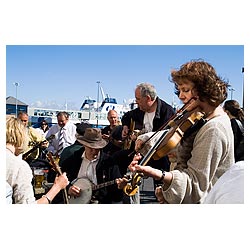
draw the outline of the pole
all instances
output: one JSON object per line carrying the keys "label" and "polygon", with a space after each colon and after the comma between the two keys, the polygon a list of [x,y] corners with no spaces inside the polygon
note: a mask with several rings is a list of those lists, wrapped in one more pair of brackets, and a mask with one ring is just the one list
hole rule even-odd
{"label": "pole", "polygon": [[87,97],[89,108],[88,113],[89,111],[89,121],[91,117],[90,109],[91,111],[90,102],[90,97],[88,95]]}
{"label": "pole", "polygon": [[100,85],[100,81],[97,81],[98,86],[97,99],[97,127],[98,129],[98,125],[99,113],[99,93]]}
{"label": "pole", "polygon": [[243,96],[242,107],[244,111],[244,67],[242,67],[243,81],[243,87],[242,87],[243,89],[242,94],[243,92]]}
{"label": "pole", "polygon": [[17,117],[17,113],[18,115],[17,108],[18,110],[17,106],[18,108],[17,101],[17,88],[19,85],[19,83],[15,82],[14,84],[16,87],[16,119]]}
{"label": "pole", "polygon": [[233,98],[233,91],[235,91],[235,89],[233,87],[231,90],[231,101]]}
{"label": "pole", "polygon": [[229,90],[231,93],[231,101],[233,98],[233,91],[235,91],[235,89],[234,88],[230,88]]}

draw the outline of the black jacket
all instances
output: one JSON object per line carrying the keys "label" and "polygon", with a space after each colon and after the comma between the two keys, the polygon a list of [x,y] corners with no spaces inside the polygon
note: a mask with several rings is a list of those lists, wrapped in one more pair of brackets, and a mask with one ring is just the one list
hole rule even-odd
{"label": "black jacket", "polygon": [[[229,120],[231,121],[231,126],[233,131],[234,137],[234,152],[235,162],[244,160],[244,124],[240,122],[240,121],[233,118],[233,119]],[[241,128],[239,127],[238,122],[241,123]],[[242,132],[241,130],[242,128]]]}
{"label": "black jacket", "polygon": [[[156,102],[157,100],[157,107],[153,121],[153,131],[156,131],[164,124],[175,114],[174,110],[171,105],[168,104],[164,101],[157,97]],[[143,121],[145,112],[137,108],[136,109],[129,111],[123,115],[122,119],[121,119],[123,127],[125,125],[127,125],[129,129],[130,127],[131,117],[135,124],[135,129],[142,130],[143,128]]]}

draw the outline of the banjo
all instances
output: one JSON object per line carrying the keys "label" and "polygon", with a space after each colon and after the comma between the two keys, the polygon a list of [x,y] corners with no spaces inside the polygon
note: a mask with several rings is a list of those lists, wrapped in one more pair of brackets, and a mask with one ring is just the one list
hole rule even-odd
{"label": "banjo", "polygon": [[116,183],[116,180],[113,180],[109,181],[99,184],[96,185],[90,182],[90,180],[85,177],[79,177],[77,178],[71,182],[71,184],[80,188],[80,197],[72,196],[69,198],[69,204],[83,204],[96,203],[96,201],[91,202],[92,196],[92,192],[99,189],[112,185]]}

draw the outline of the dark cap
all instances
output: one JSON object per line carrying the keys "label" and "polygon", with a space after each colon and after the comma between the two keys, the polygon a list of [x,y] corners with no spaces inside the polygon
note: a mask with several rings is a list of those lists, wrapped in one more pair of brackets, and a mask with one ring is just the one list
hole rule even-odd
{"label": "dark cap", "polygon": [[91,124],[82,122],[83,123],[80,123],[76,124],[76,131],[78,134],[83,136],[85,132],[86,128],[91,128]]}

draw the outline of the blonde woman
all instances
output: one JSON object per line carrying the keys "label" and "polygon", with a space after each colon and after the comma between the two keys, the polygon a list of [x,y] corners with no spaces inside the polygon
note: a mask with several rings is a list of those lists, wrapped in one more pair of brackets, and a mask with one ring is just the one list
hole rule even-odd
{"label": "blonde woman", "polygon": [[68,178],[64,172],[62,176],[56,177],[54,184],[47,194],[37,200],[35,198],[32,183],[32,177],[33,179],[32,171],[30,167],[27,162],[22,159],[19,154],[22,150],[23,141],[25,141],[25,127],[20,121],[15,118],[11,117],[6,122],[6,179],[7,183],[11,186],[13,193],[12,199],[14,204],[28,204],[32,203],[43,204],[49,204],[61,189],[65,188],[68,184]]}

